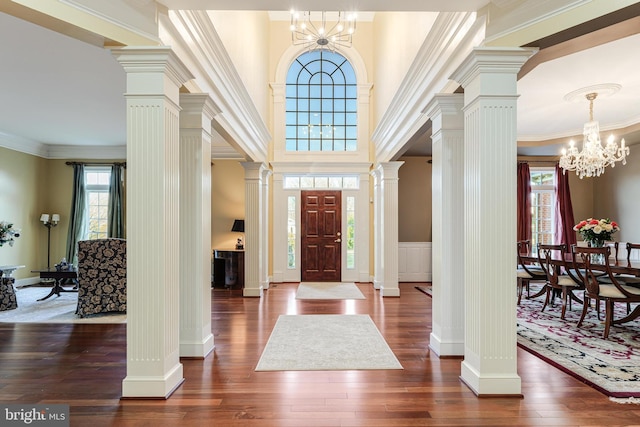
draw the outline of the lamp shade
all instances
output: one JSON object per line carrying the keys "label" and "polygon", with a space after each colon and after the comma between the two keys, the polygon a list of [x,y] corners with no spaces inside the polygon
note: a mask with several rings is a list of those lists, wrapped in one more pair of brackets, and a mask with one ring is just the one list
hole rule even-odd
{"label": "lamp shade", "polygon": [[234,232],[244,232],[244,220],[235,219],[231,231]]}

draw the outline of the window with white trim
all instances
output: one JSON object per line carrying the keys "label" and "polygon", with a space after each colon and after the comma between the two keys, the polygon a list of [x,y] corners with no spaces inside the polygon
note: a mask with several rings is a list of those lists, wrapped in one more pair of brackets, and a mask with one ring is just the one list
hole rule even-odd
{"label": "window with white trim", "polygon": [[288,189],[359,189],[359,181],[358,176],[300,176],[290,175],[284,177],[283,184],[283,188]]}
{"label": "window with white trim", "polygon": [[287,221],[287,267],[291,269],[296,269],[296,240],[297,232],[296,209],[296,196],[289,196],[287,199],[287,210],[288,214]]}
{"label": "window with white trim", "polygon": [[109,193],[111,173],[111,168],[107,167],[85,167],[86,219],[85,223],[86,225],[84,236],[85,239],[99,239],[108,237],[108,215]]}
{"label": "window with white trim", "polygon": [[530,169],[531,197],[531,225],[532,229],[531,238],[532,248],[536,248],[538,243],[547,244],[554,244],[555,222],[555,172],[555,168],[536,168]]}

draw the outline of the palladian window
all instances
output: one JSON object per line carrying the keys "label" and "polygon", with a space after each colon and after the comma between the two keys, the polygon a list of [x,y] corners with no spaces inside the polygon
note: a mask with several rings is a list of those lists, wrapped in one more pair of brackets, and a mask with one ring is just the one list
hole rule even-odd
{"label": "palladian window", "polygon": [[289,68],[286,85],[286,151],[310,152],[308,151],[357,151],[357,86],[354,70],[346,58],[335,52],[317,50],[301,54]]}

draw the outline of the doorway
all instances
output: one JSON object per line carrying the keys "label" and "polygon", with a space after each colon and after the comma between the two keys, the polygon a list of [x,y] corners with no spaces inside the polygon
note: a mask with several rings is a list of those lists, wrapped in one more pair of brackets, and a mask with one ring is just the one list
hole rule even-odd
{"label": "doorway", "polygon": [[301,191],[302,200],[301,209],[301,281],[341,282],[341,249],[342,245],[341,210],[341,191]]}

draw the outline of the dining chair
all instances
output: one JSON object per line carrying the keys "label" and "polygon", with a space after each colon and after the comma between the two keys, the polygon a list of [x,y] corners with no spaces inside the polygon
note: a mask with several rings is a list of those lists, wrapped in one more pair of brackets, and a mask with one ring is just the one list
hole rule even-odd
{"label": "dining chair", "polygon": [[[546,275],[540,266],[529,263],[523,261],[522,256],[524,254],[528,254],[531,250],[530,240],[522,240],[517,242],[518,267],[516,271],[517,281],[517,295],[518,297],[517,304],[520,305],[523,292],[526,290],[527,298],[530,298],[530,282],[544,282],[546,279]],[[537,297],[540,293],[536,295]]]}
{"label": "dining chair", "polygon": [[[580,319],[577,326],[581,326],[589,308],[591,299],[595,300],[597,307],[601,301],[605,301],[605,326],[603,334],[604,339],[608,338],[611,326],[628,322],[633,320],[640,316],[640,305],[636,305],[634,309],[624,317],[619,319],[614,319],[614,303],[621,303],[629,304],[634,303],[640,303],[640,288],[626,285],[620,282],[612,271],[609,263],[597,266],[598,270],[594,268],[595,263],[592,263],[592,255],[604,255],[605,259],[609,258],[611,249],[607,246],[599,248],[579,247],[572,245],[572,255],[574,264],[580,263],[584,265],[585,275],[581,278],[584,282],[585,286],[583,302],[583,307]],[[597,271],[602,271],[603,268],[610,283],[601,283],[595,273]]]}
{"label": "dining chair", "polygon": [[561,319],[565,320],[566,308],[572,298],[582,303],[572,292],[584,289],[583,283],[573,271],[573,267],[568,265],[566,260],[567,252],[567,248],[566,244],[551,245],[542,244],[538,244],[538,257],[540,261],[540,265],[544,271],[546,276],[545,288],[546,292],[546,297],[541,311],[544,311],[547,306],[552,302],[557,292],[561,294],[562,303],[561,314]]}

